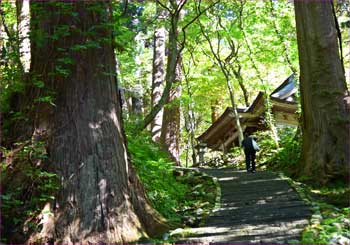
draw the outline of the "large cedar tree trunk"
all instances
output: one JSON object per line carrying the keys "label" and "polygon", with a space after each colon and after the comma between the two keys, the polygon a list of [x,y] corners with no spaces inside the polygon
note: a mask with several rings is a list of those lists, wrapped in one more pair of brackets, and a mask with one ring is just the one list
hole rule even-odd
{"label": "large cedar tree trunk", "polygon": [[[180,148],[179,144],[180,132],[180,105],[178,99],[180,97],[181,93],[180,83],[182,74],[181,61],[181,50],[179,49],[178,38],[178,23],[182,16],[182,11],[177,10],[170,18],[171,22],[171,26],[169,30],[168,47],[168,52],[166,72],[166,84],[163,95],[169,91],[169,95],[165,98],[164,102],[163,118],[161,132],[160,142],[171,158],[179,165],[180,163]],[[176,0],[176,7],[180,4],[181,0]]]}
{"label": "large cedar tree trunk", "polygon": [[176,79],[173,83],[173,87],[170,91],[170,95],[168,99],[164,108],[162,125],[161,132],[161,139],[160,141],[171,158],[179,165],[180,163],[180,107],[179,98],[181,95],[181,88],[179,84],[181,80],[181,69],[180,60],[179,60],[175,71],[175,75]]}
{"label": "large cedar tree trunk", "polygon": [[[152,84],[152,93],[151,102],[152,108],[159,102],[162,95],[162,91],[164,86],[165,72],[165,27],[160,27],[155,30],[154,35],[154,42],[153,61]],[[159,142],[161,133],[162,121],[163,113],[163,109],[158,113],[157,113],[153,120],[151,124],[152,138],[155,142]],[[161,17],[163,16],[165,11],[161,11],[159,7],[157,7],[157,11]]]}
{"label": "large cedar tree trunk", "polygon": [[349,111],[350,98],[346,86],[344,74],[339,54],[336,24],[332,9],[332,1],[324,1],[320,2],[314,1],[295,1],[295,9],[300,66],[300,83],[302,114],[302,125],[303,139],[301,169],[301,174],[308,176],[313,176],[319,183],[326,183],[336,178],[344,179],[349,177],[349,152],[350,148],[349,143],[350,136],[349,125],[350,116]]}
{"label": "large cedar tree trunk", "polygon": [[29,242],[51,242],[68,244],[75,243],[117,243],[133,241],[146,234],[153,235],[163,232],[167,228],[162,223],[161,219],[149,205],[144,195],[144,191],[134,171],[128,161],[126,145],[122,127],[120,102],[118,97],[115,73],[115,60],[112,43],[112,32],[110,26],[111,5],[109,1],[75,1],[69,2],[31,1],[32,39],[32,59],[31,72],[34,78],[45,83],[41,96],[49,94],[54,97],[54,105],[37,109],[36,133],[47,134],[50,163],[61,180],[61,187],[55,202],[47,205],[46,209],[51,210],[52,215],[46,214],[41,232],[33,235]]}

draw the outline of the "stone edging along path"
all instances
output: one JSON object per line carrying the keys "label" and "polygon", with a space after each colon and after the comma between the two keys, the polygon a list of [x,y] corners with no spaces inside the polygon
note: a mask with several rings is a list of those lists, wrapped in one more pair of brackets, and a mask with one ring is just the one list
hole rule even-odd
{"label": "stone edging along path", "polygon": [[205,225],[199,228],[192,228],[189,236],[178,241],[177,243],[198,243],[202,244],[223,243],[239,244],[256,243],[275,244],[298,243],[303,228],[307,225],[312,214],[309,204],[305,203],[287,181],[278,176],[278,174],[266,171],[262,172],[252,173],[230,169],[203,169],[202,171],[218,179],[221,189],[221,200],[220,205],[216,207],[206,221]]}

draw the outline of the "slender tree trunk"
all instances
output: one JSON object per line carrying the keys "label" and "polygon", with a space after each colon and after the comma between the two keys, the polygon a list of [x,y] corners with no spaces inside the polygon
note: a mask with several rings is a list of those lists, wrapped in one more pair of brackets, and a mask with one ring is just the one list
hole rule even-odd
{"label": "slender tree trunk", "polygon": [[[10,52],[13,57],[12,59],[8,59],[7,62],[10,63],[10,62],[17,66],[21,73],[23,70],[23,68],[19,58],[19,49],[18,34],[18,30],[16,25],[12,25],[6,22],[5,15],[0,5],[1,30],[1,31],[5,32],[1,34],[1,38],[7,39],[6,46],[5,48],[4,44],[4,40],[0,40],[0,43],[2,43],[2,46],[6,51],[8,55]],[[16,2],[10,2],[12,8],[16,8]]]}
{"label": "slender tree trunk", "polygon": [[142,87],[140,86],[136,86],[130,94],[131,94],[131,113],[134,115],[142,115],[143,113],[143,100],[142,96],[143,92],[142,91]]}
{"label": "slender tree trunk", "polygon": [[30,27],[29,29],[30,23],[29,0],[17,0],[16,2],[17,14],[17,26],[19,47],[19,51],[20,59],[23,69],[24,72],[28,72],[30,67],[30,42],[29,35]]}
{"label": "slender tree trunk", "polygon": [[[116,66],[112,43],[112,31],[109,24],[112,4],[108,1],[47,2],[31,1],[32,17],[32,58],[31,71],[34,78],[43,82],[45,86],[42,95],[53,97],[54,106],[47,105],[38,109],[35,122],[37,135],[43,134],[47,137],[50,161],[61,182],[61,187],[55,202],[47,205],[45,210],[50,212],[43,221],[43,227],[40,233],[33,234],[29,242],[49,242],[70,244],[75,243],[120,243],[134,241],[144,235],[164,232],[165,227],[158,215],[149,205],[145,198],[143,189],[133,169],[128,162],[127,152],[121,119],[121,108],[116,85],[115,68]],[[59,28],[68,28],[66,32],[58,34]],[[42,39],[43,35],[50,37]],[[67,64],[62,61],[72,61]]]}
{"label": "slender tree trunk", "polygon": [[211,101],[211,120],[213,124],[219,117],[219,112],[218,110],[219,100],[217,99],[213,101]]}
{"label": "slender tree trunk", "polygon": [[[238,131],[239,145],[240,146],[244,138],[243,135],[243,129],[242,129],[238,113],[237,108],[235,101],[234,91],[230,80],[231,80],[230,72],[229,72],[225,62],[221,59],[220,52],[220,45],[221,37],[218,31],[217,34],[217,45],[218,45],[216,49],[214,49],[213,44],[208,34],[205,32],[204,27],[199,21],[198,23],[200,24],[201,32],[207,41],[210,47],[211,52],[225,77],[227,88],[229,92],[230,99],[234,115],[234,119]],[[225,149],[222,150],[225,151]]]}
{"label": "slender tree trunk", "polygon": [[11,112],[4,115],[6,117],[10,118],[15,114],[21,115],[21,117],[13,121],[9,129],[6,133],[4,145],[12,147],[13,143],[27,140],[31,135],[33,131],[33,123],[32,106],[35,102],[33,98],[38,94],[39,88],[29,81],[30,52],[29,27],[30,23],[29,0],[17,0],[10,3],[16,8],[16,25],[10,26],[13,28],[8,28],[7,24],[1,11],[2,22],[5,32],[8,36],[8,45],[11,45],[7,48],[8,55],[13,56],[7,62],[15,61],[13,65],[16,67],[16,78],[12,82],[14,86],[20,85],[22,89],[19,89],[15,92],[11,94],[9,101],[9,108],[11,108]]}
{"label": "slender tree trunk", "polygon": [[227,86],[229,91],[230,99],[233,110],[234,115],[235,119],[236,126],[238,131],[239,145],[240,147],[242,142],[244,138],[243,134],[243,130],[240,121],[238,111],[237,112],[237,107],[235,102],[234,91],[233,89],[228,75],[225,75],[226,77]]}
{"label": "slender tree trunk", "polygon": [[[154,33],[154,41],[153,62],[152,85],[152,95],[151,102],[152,108],[159,102],[162,95],[162,91],[164,86],[165,70],[165,27],[161,27],[156,29]],[[162,108],[156,115],[153,120],[151,125],[152,137],[153,141],[159,142],[161,133],[162,122],[163,112]],[[158,9],[159,15],[162,16],[162,11]]]}
{"label": "slender tree trunk", "polygon": [[346,86],[344,74],[339,54],[339,50],[335,20],[332,11],[332,1],[315,2],[313,1],[295,1],[295,11],[299,54],[300,68],[300,83],[302,114],[302,127],[303,139],[301,169],[301,174],[311,176],[319,183],[326,183],[339,178],[349,180],[350,130],[349,124],[350,116],[350,98]]}
{"label": "slender tree trunk", "polygon": [[[191,20],[181,28],[182,36],[183,38],[180,44],[180,48],[174,47],[174,43],[176,46],[178,34],[177,33],[178,23],[180,16],[181,11],[188,1],[189,0],[169,0],[171,7],[170,9],[159,0],[156,0],[161,6],[169,11],[170,19],[170,32],[169,36],[175,37],[173,41],[169,41],[169,46],[168,46],[171,59],[167,61],[167,68],[165,81],[166,81],[162,95],[159,101],[145,117],[143,121],[138,128],[142,130],[146,128],[153,120],[154,118],[163,107],[168,99],[172,85],[175,78],[174,74],[169,73],[168,70],[172,71],[176,69],[176,65],[186,42],[186,34],[185,30],[192,24],[204,13],[209,9],[216,5],[219,2],[215,2],[203,10],[204,11],[200,10],[198,14]],[[199,1],[200,6],[201,1]]]}
{"label": "slender tree trunk", "polygon": [[[164,107],[160,141],[162,145],[172,159],[180,166],[180,104],[178,100],[181,95],[181,89],[180,85],[182,74],[181,57],[181,53],[179,48],[178,39],[178,23],[182,16],[182,12],[177,10],[177,11],[177,14],[171,16],[171,23],[172,25],[169,31],[169,51],[167,64],[166,79],[166,83],[170,83],[171,87],[169,92],[169,96],[165,100],[165,107]],[[175,0],[170,2],[177,9],[178,9],[181,3],[187,1],[181,0]]]}
{"label": "slender tree trunk", "polygon": [[136,50],[135,63],[137,67],[135,73],[135,75],[137,82],[130,94],[131,94],[132,108],[132,114],[137,115],[142,115],[144,106],[143,100],[143,96],[142,79],[143,73],[141,57],[144,52],[145,45],[145,41],[143,36],[140,31],[137,36],[136,34],[135,40],[136,42]]}
{"label": "slender tree trunk", "polygon": [[[241,66],[242,65],[238,64],[238,68],[235,69],[234,67],[232,70],[234,75],[237,80],[239,85],[241,89],[243,94],[244,100],[246,106],[249,107],[249,101],[248,92],[246,87],[244,83],[244,80],[241,73]],[[235,62],[239,62],[238,60]]]}
{"label": "slender tree trunk", "polygon": [[184,77],[186,84],[187,93],[189,97],[189,102],[187,103],[187,107],[184,113],[185,125],[186,130],[189,136],[187,146],[188,146],[187,150],[186,163],[186,168],[188,165],[189,146],[191,146],[192,152],[191,157],[192,155],[192,166],[197,166],[197,161],[195,143],[195,136],[196,120],[193,107],[193,98],[191,88],[188,77],[192,64],[191,60],[188,65],[188,68],[186,72],[186,70],[183,64],[182,63],[182,68],[184,75]]}
{"label": "slender tree trunk", "polygon": [[169,33],[169,38],[172,37],[168,42],[168,53],[166,71],[165,80],[165,84],[163,92],[161,97],[158,103],[152,107],[152,109],[145,117],[141,125],[140,124],[140,129],[144,129],[152,122],[155,117],[162,109],[166,103],[169,99],[171,89],[172,85],[176,78],[175,73],[177,62],[179,55],[179,51],[177,45],[177,37],[178,15],[171,15],[171,25]]}

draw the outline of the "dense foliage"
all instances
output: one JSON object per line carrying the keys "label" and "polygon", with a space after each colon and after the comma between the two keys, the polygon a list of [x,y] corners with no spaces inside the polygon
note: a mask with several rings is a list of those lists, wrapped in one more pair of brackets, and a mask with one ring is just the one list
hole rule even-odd
{"label": "dense foliage", "polygon": [[38,142],[34,144],[30,142],[17,142],[15,150],[8,150],[2,147],[2,151],[6,160],[1,162],[1,183],[2,187],[1,194],[1,209],[2,219],[1,234],[3,234],[1,242],[6,243],[6,239],[11,238],[12,242],[21,243],[32,231],[40,229],[40,220],[38,216],[41,212],[44,205],[48,202],[54,202],[56,193],[59,188],[58,176],[50,171],[47,164],[47,154],[43,142]]}
{"label": "dense foliage", "polygon": [[327,187],[321,187],[309,182],[305,183],[289,179],[289,181],[299,193],[303,200],[309,204],[313,212],[309,225],[303,231],[301,239],[298,243],[307,244],[347,244],[349,240],[350,216],[348,199],[350,192],[350,187],[344,187],[344,183],[335,183]]}
{"label": "dense foliage", "polygon": [[189,189],[189,186],[185,184],[177,182],[173,173],[173,167],[174,163],[167,157],[166,153],[162,152],[159,146],[155,144],[147,133],[146,134],[136,135],[130,132],[127,132],[128,138],[128,148],[130,152],[133,163],[137,170],[147,192],[148,196],[158,211],[167,218],[174,222],[175,221],[180,221],[179,217],[176,213],[176,209],[186,202],[186,193]]}
{"label": "dense foliage", "polygon": [[[182,224],[192,225],[197,224],[206,216],[214,205],[216,194],[216,188],[210,177],[207,177],[198,172],[178,170],[174,170],[174,162],[171,161],[164,151],[161,151],[160,146],[153,142],[149,133],[135,134],[131,128],[127,127],[128,148],[130,152],[132,162],[136,168],[138,173],[147,192],[148,197],[156,209],[176,227]],[[201,208],[200,212],[197,208]]]}
{"label": "dense foliage", "polygon": [[255,134],[255,137],[259,143],[261,149],[257,156],[257,160],[260,166],[267,169],[283,171],[290,176],[296,176],[298,167],[298,163],[300,159],[300,152],[301,146],[300,131],[295,127],[284,127],[278,128],[279,142],[280,144],[278,148],[275,145],[270,132],[260,132]]}

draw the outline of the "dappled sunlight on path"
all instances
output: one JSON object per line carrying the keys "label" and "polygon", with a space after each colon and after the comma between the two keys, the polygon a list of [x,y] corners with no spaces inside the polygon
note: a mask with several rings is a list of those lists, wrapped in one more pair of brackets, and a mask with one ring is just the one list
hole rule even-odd
{"label": "dappled sunlight on path", "polygon": [[282,179],[277,174],[269,172],[246,173],[245,171],[236,171],[232,169],[207,169],[202,171],[217,178],[221,187],[221,201],[220,206],[215,209],[208,219],[204,227],[196,228],[192,229],[190,236],[179,241],[181,243],[199,243],[203,244],[218,243],[286,243],[298,240],[305,225],[308,224],[308,220],[312,214],[308,205],[301,200],[299,196],[286,180]]}

